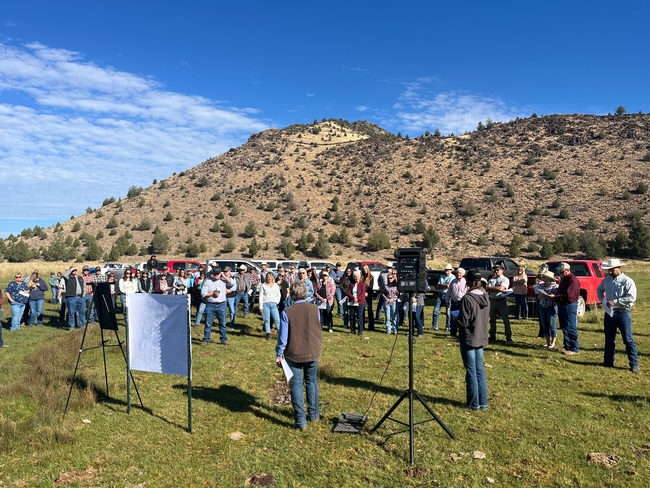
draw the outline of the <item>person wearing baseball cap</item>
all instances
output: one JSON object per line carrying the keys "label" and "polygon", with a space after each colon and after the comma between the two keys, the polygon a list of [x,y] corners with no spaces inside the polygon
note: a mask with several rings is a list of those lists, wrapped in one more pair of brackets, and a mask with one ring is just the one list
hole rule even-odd
{"label": "person wearing baseball cap", "polygon": [[602,280],[597,289],[597,295],[600,301],[609,309],[604,315],[604,322],[605,342],[603,367],[614,367],[616,339],[617,331],[620,330],[623,341],[625,345],[631,373],[639,374],[638,352],[632,333],[631,309],[634,305],[637,296],[635,282],[622,271],[621,267],[627,265],[616,258],[601,263],[602,268],[608,272],[609,276]]}
{"label": "person wearing baseball cap", "polygon": [[68,311],[68,323],[70,331],[75,328],[75,318],[77,318],[76,325],[80,328],[85,327],[84,298],[86,294],[86,284],[83,278],[78,275],[78,270],[76,265],[72,265],[63,275],[63,280],[65,293],[66,303]]}
{"label": "person wearing baseball cap", "polygon": [[557,306],[554,300],[548,297],[556,292],[558,285],[554,273],[547,269],[538,274],[538,282],[534,287],[538,300],[538,318],[541,330],[540,335],[545,338],[547,344],[543,347],[550,349],[555,349],[557,333],[556,325],[557,319]]}
{"label": "person wearing baseball cap", "polygon": [[466,282],[469,288],[461,300],[458,315],[457,324],[459,332],[459,339],[461,355],[466,373],[465,377],[466,387],[466,407],[473,411],[486,410],[488,407],[487,382],[483,364],[483,348],[488,345],[488,322],[490,302],[481,284],[482,275],[477,269],[470,269],[466,274]]}
{"label": "person wearing baseball cap", "polygon": [[243,302],[243,315],[245,319],[248,315],[249,311],[249,302],[250,292],[252,287],[251,283],[250,276],[247,272],[247,267],[245,264],[241,264],[238,268],[238,273],[233,276],[235,284],[235,289],[236,293],[233,304],[233,310],[231,314],[231,326],[234,326],[235,320],[238,310],[240,302]]}
{"label": "person wearing baseball cap", "polygon": [[557,272],[560,276],[560,280],[557,292],[548,296],[558,303],[558,316],[561,328],[563,332],[563,338],[564,348],[561,350],[564,355],[574,355],[579,353],[578,331],[577,327],[578,321],[577,315],[578,303],[580,296],[580,284],[578,279],[571,271],[570,265],[563,261],[557,268]]}
{"label": "person wearing baseball cap", "polygon": [[228,345],[226,326],[226,298],[227,292],[225,283],[221,279],[221,268],[218,266],[213,266],[210,271],[210,278],[205,280],[201,290],[201,297],[206,303],[206,324],[204,330],[203,346],[207,346],[210,342],[211,331],[215,316],[218,318],[221,344]]}
{"label": "person wearing baseball cap", "polygon": [[497,315],[500,316],[504,324],[504,329],[507,342],[513,342],[512,336],[512,332],[508,315],[508,308],[507,297],[503,294],[508,288],[510,283],[508,278],[504,276],[504,272],[505,268],[502,262],[497,262],[493,267],[493,273],[488,280],[486,289],[489,293],[490,301],[490,341],[496,341],[496,327]]}

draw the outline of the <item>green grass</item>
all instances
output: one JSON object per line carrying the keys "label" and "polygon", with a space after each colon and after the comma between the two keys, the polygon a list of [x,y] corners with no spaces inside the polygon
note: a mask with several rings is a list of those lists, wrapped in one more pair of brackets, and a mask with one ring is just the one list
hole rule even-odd
{"label": "green grass", "polygon": [[[515,345],[498,342],[485,349],[490,410],[473,414],[462,408],[465,398],[464,373],[457,344],[441,332],[428,331],[415,343],[415,387],[458,439],[451,440],[435,421],[418,426],[415,433],[416,465],[425,469],[416,477],[408,476],[408,435],[399,424],[388,421],[373,435],[369,432],[408,385],[408,347],[405,334],[399,334],[392,363],[370,410],[368,426],[358,435],[332,434],[332,420],[345,411],[364,413],[388,361],[394,337],[376,332],[363,341],[344,333],[339,324],[333,334],[323,333],[323,355],[320,365],[320,396],[325,419],[302,432],[294,431],[291,405],[274,405],[268,390],[283,376],[274,363],[274,343],[264,341],[259,317],[239,318],[240,327],[229,331],[230,346],[194,347],[193,434],[186,433],[187,411],[186,380],[180,377],[134,372],[146,410],[136,408],[127,416],[124,361],[118,348],[107,348],[110,401],[94,400],[105,393],[101,348],[82,354],[78,387],[73,393],[71,411],[61,417],[82,333],[54,327],[55,308],[47,304],[46,326],[3,332],[9,348],[0,350],[0,486],[51,486],[62,473],[90,471],[87,478],[65,486],[123,486],[142,483],[146,486],[243,486],[248,475],[259,472],[272,473],[280,487],[381,486],[484,486],[488,477],[498,486],[646,486],[650,477],[649,424],[650,414],[648,360],[650,354],[649,277],[645,270],[630,274],[638,282],[639,298],[633,314],[635,336],[640,355],[641,375],[631,375],[620,339],[615,370],[601,368],[603,343],[601,317],[579,323],[581,354],[570,358],[542,349],[535,320],[513,321]],[[618,456],[619,464],[611,469],[586,462],[588,453],[601,452]],[[407,422],[409,405],[404,401],[394,416]],[[86,345],[99,345],[97,326],[88,333]],[[416,402],[415,420],[429,419],[427,412]],[[486,460],[471,459],[472,451],[484,451]],[[431,326],[431,306],[426,306],[426,325]],[[230,440],[230,433],[243,432],[241,440]],[[202,337],[202,328],[192,330],[196,340]]]}

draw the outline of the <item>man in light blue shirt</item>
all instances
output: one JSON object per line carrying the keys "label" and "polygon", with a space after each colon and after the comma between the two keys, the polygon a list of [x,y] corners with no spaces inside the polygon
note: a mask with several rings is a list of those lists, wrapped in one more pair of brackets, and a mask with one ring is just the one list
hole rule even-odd
{"label": "man in light blue shirt", "polygon": [[622,338],[626,347],[631,373],[639,374],[638,354],[636,345],[632,335],[632,323],[630,311],[636,300],[637,295],[635,282],[621,271],[621,266],[626,265],[618,259],[610,259],[600,265],[610,274],[603,279],[597,289],[597,294],[601,303],[606,302],[606,306],[611,309],[612,314],[605,313],[604,322],[605,342],[603,366],[608,367],[614,367],[616,339],[617,332],[620,328]]}
{"label": "man in light blue shirt", "polygon": [[222,345],[228,345],[226,327],[226,296],[227,292],[226,285],[221,278],[222,273],[220,267],[216,266],[211,268],[210,274],[210,278],[205,280],[201,290],[201,296],[206,304],[205,315],[206,313],[206,323],[204,331],[204,337],[202,345],[208,345],[210,342],[211,331],[215,316],[218,318],[220,330],[220,341]]}

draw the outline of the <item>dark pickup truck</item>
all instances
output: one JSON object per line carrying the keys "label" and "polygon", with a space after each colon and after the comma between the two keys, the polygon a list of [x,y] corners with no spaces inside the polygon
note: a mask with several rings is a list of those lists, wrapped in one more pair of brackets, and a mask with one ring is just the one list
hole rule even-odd
{"label": "dark pickup truck", "polygon": [[[504,257],[468,257],[462,259],[459,266],[466,270],[472,269],[476,269],[480,271],[482,276],[487,280],[491,276],[493,267],[500,262],[505,266],[504,275],[511,279],[517,272],[520,265],[510,258]],[[526,274],[528,279],[527,284],[527,296],[532,297],[536,297],[533,288],[536,282],[537,275],[534,271],[527,269]]]}

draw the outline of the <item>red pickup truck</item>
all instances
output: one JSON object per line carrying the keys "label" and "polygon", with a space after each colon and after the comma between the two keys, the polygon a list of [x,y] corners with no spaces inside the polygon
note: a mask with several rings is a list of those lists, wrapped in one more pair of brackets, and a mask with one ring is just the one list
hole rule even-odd
{"label": "red pickup truck", "polygon": [[599,261],[587,260],[568,260],[564,261],[551,261],[547,262],[550,271],[557,273],[557,268],[561,262],[565,262],[569,264],[571,268],[571,272],[577,277],[580,283],[580,298],[578,302],[578,309],[577,313],[578,317],[584,316],[587,307],[595,306],[600,303],[597,296],[597,288],[606,274],[603,270]]}

